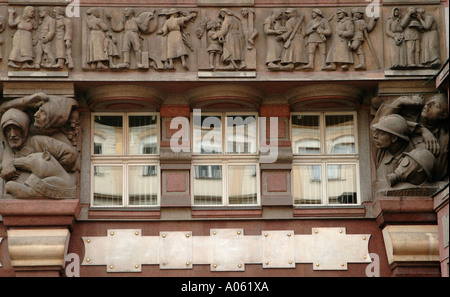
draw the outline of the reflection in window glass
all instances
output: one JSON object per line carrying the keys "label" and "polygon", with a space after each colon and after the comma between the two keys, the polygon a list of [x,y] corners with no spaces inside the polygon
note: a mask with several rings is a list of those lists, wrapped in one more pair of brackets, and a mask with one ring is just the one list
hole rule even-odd
{"label": "reflection in window glass", "polygon": [[293,167],[294,181],[294,204],[322,204],[322,165],[301,165]]}
{"label": "reflection in window glass", "polygon": [[237,115],[235,116],[227,116],[227,153],[238,154],[245,154],[256,153],[256,120],[255,116],[243,115]]}
{"label": "reflection in window glass", "polygon": [[320,134],[319,115],[294,115],[292,118],[292,139],[294,147],[294,154],[303,154],[307,155],[314,154],[319,154],[321,149],[320,144]]}
{"label": "reflection in window glass", "polygon": [[229,165],[228,168],[228,195],[230,205],[245,204],[257,204],[257,180],[255,172],[256,172],[256,165]]}
{"label": "reflection in window glass", "polygon": [[129,117],[129,151],[128,153],[132,155],[145,154],[157,154],[158,135],[157,126],[157,115],[134,115]]}
{"label": "reflection in window glass", "polygon": [[[344,164],[336,165],[331,164],[327,165],[328,177],[328,181],[327,188],[329,203],[332,204],[356,204],[357,200],[356,165],[352,164]],[[339,175],[338,179],[335,175]]]}
{"label": "reflection in window glass", "polygon": [[223,184],[222,181],[222,165],[195,165],[194,168],[194,179],[193,183],[194,199],[194,205],[222,205]]}
{"label": "reflection in window glass", "polygon": [[326,123],[326,139],[327,153],[334,154],[354,154],[355,152],[354,122],[353,115],[326,115],[325,119]]}
{"label": "reflection in window glass", "polygon": [[129,205],[135,206],[156,205],[158,204],[158,191],[159,179],[157,173],[157,165],[149,166],[142,166],[130,165],[129,168],[128,180],[129,182],[128,196],[129,200]]}
{"label": "reflection in window glass", "polygon": [[222,129],[221,116],[201,116],[200,124],[194,121],[193,149],[195,153],[208,154],[222,154]]}
{"label": "reflection in window glass", "polygon": [[123,202],[123,188],[122,184],[123,176],[122,166],[110,166],[96,165],[94,168],[95,175],[94,173],[93,188],[94,195],[93,206],[122,206]]}
{"label": "reflection in window glass", "polygon": [[94,154],[113,155],[118,155],[123,154],[123,117],[119,115],[95,115],[94,118],[94,141],[96,145],[94,149]]}

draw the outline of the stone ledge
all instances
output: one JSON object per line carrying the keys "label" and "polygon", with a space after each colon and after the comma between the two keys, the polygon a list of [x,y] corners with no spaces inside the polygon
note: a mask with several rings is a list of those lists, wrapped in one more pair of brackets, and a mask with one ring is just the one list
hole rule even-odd
{"label": "stone ledge", "polygon": [[80,213],[80,205],[78,199],[57,200],[48,200],[38,199],[34,200],[14,199],[7,195],[3,195],[0,199],[0,214],[2,217],[4,225],[8,227],[14,227],[19,226],[23,227],[28,226],[71,226]]}
{"label": "stone ledge", "polygon": [[301,208],[303,207],[293,209],[293,216],[296,217],[365,217],[366,211],[364,205],[359,207],[335,207],[331,208],[325,207],[313,207]]}
{"label": "stone ledge", "polygon": [[418,223],[425,224],[435,224],[437,219],[434,210],[434,203],[433,199],[429,197],[415,196],[408,197],[398,196],[392,196],[388,197],[382,196],[375,199],[372,205],[372,209],[377,220],[378,225],[381,227],[389,223],[400,224]]}

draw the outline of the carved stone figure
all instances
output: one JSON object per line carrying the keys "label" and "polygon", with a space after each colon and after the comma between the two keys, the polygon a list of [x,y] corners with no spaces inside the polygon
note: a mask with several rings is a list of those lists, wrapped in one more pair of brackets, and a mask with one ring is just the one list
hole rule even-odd
{"label": "carved stone figure", "polygon": [[396,170],[392,173],[387,175],[388,185],[392,187],[401,182],[406,182],[415,185],[420,185],[426,182],[429,182],[434,180],[433,172],[436,165],[436,160],[433,154],[429,151],[425,149],[415,149],[408,153],[405,153],[403,158]]}
{"label": "carved stone figure", "polygon": [[58,62],[51,66],[54,68],[62,68],[66,63],[69,69],[73,69],[74,65],[72,55],[72,43],[73,29],[73,25],[71,20],[65,16],[65,12],[64,8],[60,7],[55,7],[53,10],[55,21],[56,32],[55,35],[55,57]]}
{"label": "carved stone figure", "polygon": [[323,18],[322,11],[319,9],[312,9],[312,20],[307,23],[305,29],[305,36],[307,36],[308,60],[308,64],[302,67],[302,69],[313,69],[314,67],[315,52],[318,50],[323,62],[322,69],[323,71],[326,67],[325,63],[326,59],[326,43],[327,37],[331,36],[331,28],[329,24],[328,20]]}
{"label": "carved stone figure", "polygon": [[[5,102],[0,107],[1,118],[0,122],[1,130],[6,145],[3,152],[0,176],[6,181],[5,190],[17,198],[45,197],[50,198],[76,198],[75,182],[78,154],[76,149],[79,123],[79,118],[76,101],[74,99],[37,93],[33,95]],[[34,113],[32,122],[29,112]]]}
{"label": "carved stone figure", "polygon": [[0,62],[3,58],[3,51],[2,47],[4,43],[4,39],[2,38],[1,33],[5,30],[6,26],[5,18],[2,16],[0,16]]}
{"label": "carved stone figure", "polygon": [[[130,68],[130,51],[133,50],[136,56],[138,63],[137,68],[144,68],[142,57],[142,53],[139,34],[140,32],[148,30],[148,24],[151,19],[153,19],[154,15],[153,13],[149,14],[146,14],[146,18],[143,20],[135,16],[134,10],[130,8],[125,8],[123,15],[123,19],[117,24],[112,26],[112,30],[115,32],[120,32],[124,31],[122,39],[122,44],[123,62],[117,65],[118,68]],[[110,20],[113,17],[109,14],[107,16]]]}
{"label": "carved stone figure", "polygon": [[427,67],[436,68],[441,65],[440,48],[439,39],[438,28],[437,24],[435,20],[432,15],[425,14],[425,9],[419,8],[417,11],[417,19],[421,24],[423,28],[422,38],[421,43],[421,62],[422,66]]}
{"label": "carved stone figure", "polygon": [[247,26],[244,26],[244,34],[246,42],[247,50],[252,50],[254,47],[255,40],[259,33],[257,29],[254,26],[255,14],[253,10],[248,8],[242,8],[241,11],[241,15],[245,18],[243,19],[247,19]]}
{"label": "carved stone figure", "polygon": [[12,42],[12,49],[9,56],[9,60],[8,65],[14,68],[19,68],[21,67],[15,63],[23,63],[21,68],[33,68],[32,64],[34,59],[32,33],[32,31],[36,29],[38,25],[34,18],[35,18],[35,9],[31,6],[26,6],[23,11],[23,14],[16,17],[15,16],[16,11],[12,8],[8,8],[9,16],[8,25],[12,28],[17,28],[17,30],[14,34]]}
{"label": "carved stone figure", "polygon": [[[353,37],[352,36],[351,48],[357,55],[359,59],[359,65],[355,66],[355,70],[366,70],[366,61],[365,54],[363,49],[363,45],[365,38],[369,43],[370,41],[368,38],[368,33],[372,31],[375,27],[377,19],[376,17],[370,18],[368,24],[363,18],[364,14],[364,10],[359,8],[352,9],[352,13],[355,30]],[[375,54],[371,45],[369,47],[376,59]]]}
{"label": "carved stone figure", "polygon": [[420,66],[420,30],[424,29],[421,24],[417,19],[417,13],[415,7],[409,7],[406,14],[402,20],[400,24],[404,31],[404,37],[406,45],[407,61],[407,67],[413,68]]}
{"label": "carved stone figure", "polygon": [[244,38],[242,26],[240,19],[229,9],[223,8],[218,12],[218,18],[223,19],[222,24],[220,30],[212,36],[223,40],[223,47],[222,62],[229,64],[223,69],[228,70],[236,70],[245,69],[246,67],[244,48]]}
{"label": "carved stone figure", "polygon": [[208,46],[207,51],[209,55],[209,67],[211,70],[217,68],[220,64],[220,57],[223,52],[223,49],[222,44],[217,37],[216,33],[219,26],[216,21],[209,21],[206,26],[207,34]]}
{"label": "carved stone figure", "polygon": [[177,9],[173,8],[167,11],[167,14],[169,17],[165,22],[162,28],[156,33],[167,37],[166,44],[166,51],[168,63],[168,69],[174,69],[174,65],[173,60],[180,58],[183,67],[188,69],[188,66],[186,62],[186,57],[188,54],[186,47],[187,39],[186,41],[187,36],[182,33],[182,27],[188,22],[192,20],[195,21],[197,14],[195,10],[190,11],[190,13],[186,16],[180,16],[181,11]]}
{"label": "carved stone figure", "polygon": [[341,70],[349,70],[349,64],[353,64],[353,58],[351,48],[351,40],[354,34],[354,25],[352,21],[348,16],[348,12],[341,8],[339,8],[336,13],[337,19],[335,26],[335,30],[333,35],[332,44],[326,60],[327,65],[324,70],[329,70],[333,71],[337,69],[336,63],[341,64]]}
{"label": "carved stone figure", "polygon": [[120,60],[121,55],[117,46],[117,41],[116,39],[111,32],[106,32],[106,37],[104,41],[104,50],[107,54],[109,59],[109,66],[111,69],[115,69],[119,68],[118,66],[118,62],[116,61]]}
{"label": "carved stone figure", "polygon": [[403,29],[401,25],[402,18],[399,7],[394,7],[392,10],[388,20],[386,23],[386,34],[389,38],[388,41],[390,53],[391,61],[390,69],[400,69],[406,67],[406,44],[404,40],[404,36]]}
{"label": "carved stone figure", "polygon": [[283,13],[281,9],[274,9],[271,15],[265,19],[263,27],[264,27],[264,32],[266,36],[266,65],[269,70],[276,70],[280,69],[281,56],[282,50],[282,43],[277,37],[286,32],[286,28],[281,24],[281,20],[283,16]]}
{"label": "carved stone figure", "polygon": [[41,153],[33,153],[23,157],[14,158],[13,163],[16,168],[31,172],[31,174],[24,183],[13,181],[8,181],[5,185],[6,192],[12,195],[16,198],[30,198],[73,199],[77,197],[76,184],[73,179],[64,169],[61,165],[47,150]]}
{"label": "carved stone figure", "polygon": [[39,7],[38,9],[40,18],[37,33],[35,44],[35,51],[34,68],[38,69],[41,67],[50,68],[54,65],[55,61],[55,57],[52,50],[52,41],[55,35],[56,31],[55,21],[49,14],[49,9],[46,7]]}
{"label": "carved stone figure", "polygon": [[105,33],[109,29],[107,24],[100,18],[100,8],[91,8],[87,10],[87,25],[89,29],[89,33],[87,51],[87,63],[91,65],[91,67],[98,69],[108,69],[103,63],[109,60],[106,52],[104,50],[104,41],[106,36]]}
{"label": "carved stone figure", "polygon": [[292,70],[296,67],[301,66],[301,64],[307,64],[308,62],[304,37],[304,30],[303,26],[304,20],[304,14],[298,14],[296,10],[292,8],[288,8],[285,12],[287,18],[286,27],[287,31],[283,34],[277,38],[280,39],[284,42],[283,47],[281,63],[283,65],[282,69],[288,70]]}
{"label": "carved stone figure", "polygon": [[376,169],[376,176],[377,181],[386,181],[388,175],[395,172],[403,157],[403,153],[411,152],[415,148],[412,144],[409,137],[409,128],[406,120],[401,116],[397,114],[392,114],[379,118],[376,116],[372,125],[374,146],[374,161]]}

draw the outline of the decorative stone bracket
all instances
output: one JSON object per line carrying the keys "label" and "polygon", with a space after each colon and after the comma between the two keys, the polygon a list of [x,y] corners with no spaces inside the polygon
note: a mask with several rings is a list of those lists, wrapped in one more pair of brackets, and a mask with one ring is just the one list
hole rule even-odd
{"label": "decorative stone bracket", "polygon": [[245,271],[245,264],[262,264],[262,268],[295,268],[295,263],[313,263],[313,270],[347,270],[347,263],[371,263],[368,248],[370,235],[362,234],[346,234],[346,228],[312,228],[312,235],[295,235],[293,231],[262,231],[261,235],[244,236],[244,229],[210,229],[210,236],[193,236],[191,231],[169,232],[160,232],[160,236],[142,236],[140,229],[108,230],[108,235],[104,237],[82,237],[85,247],[85,257],[81,265],[107,265],[107,272],[141,272],[143,265],[160,265],[160,269],[192,269],[194,265],[210,265],[212,271]]}

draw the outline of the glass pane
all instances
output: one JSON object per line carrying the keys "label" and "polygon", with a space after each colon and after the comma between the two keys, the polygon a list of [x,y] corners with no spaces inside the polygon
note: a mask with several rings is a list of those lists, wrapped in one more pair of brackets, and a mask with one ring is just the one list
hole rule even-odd
{"label": "glass pane", "polygon": [[146,154],[158,154],[157,146],[158,148],[158,138],[157,115],[134,115],[129,117],[129,154],[135,155]]}
{"label": "glass pane", "polygon": [[329,164],[327,167],[328,182],[327,187],[329,204],[356,204],[357,202],[356,165],[354,164],[340,164],[342,165]]}
{"label": "glass pane", "polygon": [[238,115],[236,116],[227,116],[227,153],[239,154],[243,154],[256,153],[256,120],[255,116],[243,115]]}
{"label": "glass pane", "polygon": [[354,124],[354,120],[353,115],[326,115],[326,135],[327,153],[332,154],[355,154],[355,143]]}
{"label": "glass pane", "polygon": [[294,204],[322,204],[322,165],[301,165],[293,167],[294,175]]}
{"label": "glass pane", "polygon": [[128,177],[129,183],[129,205],[132,206],[154,205],[158,205],[158,196],[159,182],[156,165],[144,166],[136,166],[132,165],[134,166],[129,166],[129,173]]}
{"label": "glass pane", "polygon": [[257,204],[257,182],[256,165],[229,165],[228,168],[228,195],[230,205],[247,204]]}
{"label": "glass pane", "polygon": [[194,133],[193,145],[194,153],[211,154],[222,154],[222,129],[221,116],[201,116],[199,121],[194,118]]}
{"label": "glass pane", "polygon": [[194,181],[193,185],[194,197],[194,205],[222,205],[222,194],[223,190],[222,177],[222,165],[195,165],[194,168]]}
{"label": "glass pane", "polygon": [[93,206],[123,206],[122,194],[123,196],[123,175],[122,166],[99,166],[95,165],[94,168],[94,184],[93,189],[94,195]]}
{"label": "glass pane", "polygon": [[304,154],[308,155],[313,154],[319,154],[321,150],[320,141],[320,134],[319,115],[294,115],[292,118],[292,139],[294,150],[294,154]]}
{"label": "glass pane", "polygon": [[94,118],[94,145],[93,152],[94,154],[111,155],[118,155],[123,154],[123,117],[119,115],[95,115]]}

